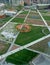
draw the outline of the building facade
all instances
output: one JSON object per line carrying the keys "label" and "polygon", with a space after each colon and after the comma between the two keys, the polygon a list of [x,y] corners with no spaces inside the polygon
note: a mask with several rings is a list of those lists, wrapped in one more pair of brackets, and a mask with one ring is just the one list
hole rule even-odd
{"label": "building facade", "polygon": [[24,0],[25,3],[29,5],[33,3],[42,4],[49,4],[50,2],[50,0]]}
{"label": "building facade", "polygon": [[13,5],[14,6],[18,6],[19,4],[23,5],[24,3],[24,1],[22,0],[0,0],[0,3],[8,3]]}
{"label": "building facade", "polygon": [[41,3],[42,4],[46,4],[50,3],[50,0],[37,0],[37,3],[40,4]]}
{"label": "building facade", "polygon": [[24,1],[22,0],[12,0],[12,4],[13,6],[24,5]]}

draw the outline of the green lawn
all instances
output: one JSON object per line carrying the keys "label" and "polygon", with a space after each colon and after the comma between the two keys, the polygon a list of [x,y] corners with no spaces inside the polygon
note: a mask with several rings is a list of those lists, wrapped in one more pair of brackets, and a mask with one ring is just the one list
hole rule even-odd
{"label": "green lawn", "polygon": [[12,20],[12,22],[21,23],[25,22],[24,21],[24,18],[16,18]]}
{"label": "green lawn", "polygon": [[47,13],[47,11],[45,10],[40,10],[41,13]]}
{"label": "green lawn", "polygon": [[9,16],[6,17],[2,19],[0,19],[0,26],[1,26],[11,19],[11,17],[7,17]]}
{"label": "green lawn", "polygon": [[[31,31],[26,33],[20,33],[15,42],[15,44],[22,45],[24,45],[36,40],[46,35],[42,33],[42,29],[45,27],[41,27],[31,26]],[[48,31],[45,32],[48,34]],[[46,30],[47,30],[47,29],[46,28]]]}
{"label": "green lawn", "polygon": [[10,57],[7,57],[6,61],[12,63],[16,65],[22,65],[26,64],[33,59],[34,56],[34,59],[37,55],[38,54],[31,51],[25,49],[23,50],[18,52],[9,56]]}
{"label": "green lawn", "polygon": [[25,11],[20,14],[28,14],[28,11]]}
{"label": "green lawn", "polygon": [[[40,11],[42,14],[45,20],[50,20],[50,16],[48,16],[49,11],[44,10],[40,10]],[[47,14],[47,15],[46,16],[46,14]]]}
{"label": "green lawn", "polygon": [[45,20],[50,20],[50,16],[43,16]]}
{"label": "green lawn", "polygon": [[4,22],[2,21],[6,22],[10,19],[12,18],[8,16],[2,19],[0,19],[1,22]]}

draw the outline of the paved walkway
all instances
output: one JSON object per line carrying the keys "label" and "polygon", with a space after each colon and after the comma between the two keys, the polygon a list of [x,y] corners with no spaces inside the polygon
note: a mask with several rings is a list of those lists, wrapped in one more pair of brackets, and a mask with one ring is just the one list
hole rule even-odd
{"label": "paved walkway", "polygon": [[25,45],[20,47],[21,48],[16,49],[5,54],[0,56],[0,59],[4,58],[8,56],[17,52],[24,49],[25,48],[26,48],[32,45],[45,39],[49,37],[50,37],[50,33],[49,35],[43,37],[35,41]]}
{"label": "paved walkway", "polygon": [[15,64],[4,62],[3,65],[15,65]]}
{"label": "paved walkway", "polygon": [[36,65],[50,65],[50,58],[46,58],[45,56],[41,55],[38,56],[34,59],[33,59],[32,63]]}
{"label": "paved walkway", "polygon": [[[0,56],[0,59],[4,58],[14,53],[24,49],[25,48],[26,48],[32,45],[45,39],[49,37],[50,37],[50,33],[49,35],[43,37],[37,40],[25,45],[20,47],[21,48],[16,49],[12,51],[8,50],[11,52],[7,52],[6,54]],[[47,23],[46,22],[39,11],[40,10],[37,10],[42,19],[49,30]],[[25,22],[30,12],[30,10],[26,17],[24,21]],[[22,24],[22,26],[21,29],[23,26]],[[15,40],[14,39],[14,41],[15,41]],[[13,43],[14,43],[14,42],[13,41]]]}
{"label": "paved walkway", "polygon": [[6,23],[1,27],[0,26],[0,30],[3,28],[10,22],[17,16],[24,11],[21,11],[23,10],[20,11],[14,16]]}
{"label": "paved walkway", "polygon": [[49,31],[50,31],[50,27],[48,25],[46,21],[43,17],[39,10],[37,8],[37,11],[39,14],[41,18],[45,24]]}
{"label": "paved walkway", "polygon": [[[16,37],[13,41],[10,47],[7,52],[7,53],[10,52],[10,51],[13,46],[15,41],[20,33],[20,31],[19,31],[16,36]],[[31,10],[29,10],[28,13],[25,18],[24,23],[25,23],[29,14]],[[1,65],[2,65],[2,64],[5,60],[6,58],[2,60]],[[20,29],[22,29],[24,24],[23,23]]]}
{"label": "paved walkway", "polygon": [[46,6],[50,5],[50,4],[36,4],[39,6]]}

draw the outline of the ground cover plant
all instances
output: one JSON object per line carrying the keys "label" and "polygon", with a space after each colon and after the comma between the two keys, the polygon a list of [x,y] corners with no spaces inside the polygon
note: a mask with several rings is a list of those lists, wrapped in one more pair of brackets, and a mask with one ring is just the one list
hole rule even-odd
{"label": "ground cover plant", "polygon": [[50,21],[50,16],[43,16],[45,20],[46,20]]}
{"label": "ground cover plant", "polygon": [[0,19],[0,27],[5,24],[5,23],[11,19],[11,17],[7,16],[7,17]]}
{"label": "ground cover plant", "polygon": [[12,63],[16,65],[22,65],[26,64],[31,60],[37,56],[37,53],[24,49],[25,50],[22,50],[18,52],[7,57],[6,61]]}
{"label": "ground cover plant", "polygon": [[29,11],[24,11],[20,14],[27,14],[28,12]]}
{"label": "ground cover plant", "polygon": [[[22,32],[24,33],[21,32],[17,38],[15,42],[15,44],[22,45],[24,45],[36,40],[46,35],[42,32],[42,31],[44,27],[36,26],[31,26],[31,31],[26,33]],[[50,34],[47,32],[49,32],[47,28],[46,27],[45,31],[46,34]]]}
{"label": "ground cover plant", "polygon": [[24,22],[24,18],[15,18],[11,21],[14,22],[19,23],[23,23]]}
{"label": "ground cover plant", "polygon": [[[17,17],[12,20],[12,22],[21,23],[23,23],[25,18],[28,13],[28,11],[23,11],[22,13],[17,16]],[[25,15],[23,19],[21,15],[23,15],[24,14]]]}

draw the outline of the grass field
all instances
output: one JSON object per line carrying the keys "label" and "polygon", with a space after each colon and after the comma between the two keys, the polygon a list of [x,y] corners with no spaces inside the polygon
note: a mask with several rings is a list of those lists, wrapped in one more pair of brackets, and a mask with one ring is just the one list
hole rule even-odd
{"label": "grass field", "polygon": [[12,18],[10,17],[6,17],[2,19],[0,19],[0,26],[4,25],[7,21],[10,21],[8,20]]}
{"label": "grass field", "polygon": [[[15,42],[15,44],[22,45],[24,45],[36,40],[46,35],[42,33],[42,31],[44,27],[31,26],[31,31],[26,33],[20,33]],[[48,34],[49,30],[48,32],[47,28],[45,32]]]}
{"label": "grass field", "polygon": [[46,20],[50,21],[50,16],[43,16],[45,20]]}
{"label": "grass field", "polygon": [[37,56],[37,53],[32,52],[25,49],[23,50],[18,52],[7,57],[6,61],[12,63],[16,65],[24,65],[25,63],[25,65],[30,61]]}
{"label": "grass field", "polygon": [[29,11],[24,11],[20,14],[27,14],[28,12]]}
{"label": "grass field", "polygon": [[24,18],[16,18],[12,20],[12,22],[21,23],[25,22],[24,21]]}
{"label": "grass field", "polygon": [[[24,18],[19,18],[21,17],[18,18],[18,16],[12,20],[12,22],[21,23],[23,23],[24,22]],[[20,14],[26,14],[27,16],[28,12],[29,11],[24,11],[21,13],[20,12],[19,17],[21,15]]]}

